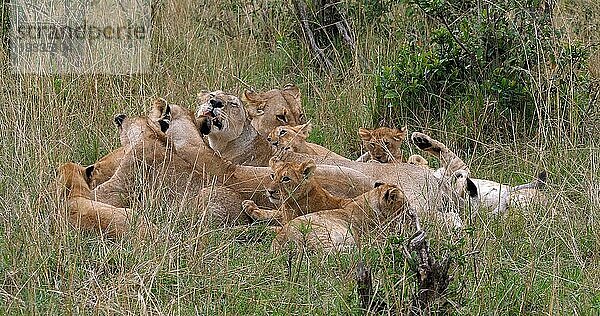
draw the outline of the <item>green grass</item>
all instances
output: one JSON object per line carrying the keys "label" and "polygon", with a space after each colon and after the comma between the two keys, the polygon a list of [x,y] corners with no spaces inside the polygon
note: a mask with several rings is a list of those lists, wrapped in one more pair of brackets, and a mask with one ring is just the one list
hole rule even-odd
{"label": "green grass", "polygon": [[[363,69],[354,64],[341,74],[329,75],[312,67],[314,61],[294,35],[297,29],[289,15],[288,3],[270,3],[272,15],[258,18],[234,0],[203,6],[190,1],[161,4],[154,41],[155,65],[153,73],[130,76],[18,75],[5,71],[0,75],[0,132],[0,314],[270,314],[314,314],[319,315],[360,314],[353,270],[360,258],[372,267],[375,286],[388,304],[405,309],[414,291],[414,277],[393,241],[378,243],[344,255],[303,254],[292,258],[269,251],[272,235],[259,226],[224,229],[201,226],[196,218],[185,217],[170,201],[157,201],[158,207],[140,209],[156,221],[160,232],[155,240],[139,240],[132,236],[116,242],[70,228],[63,216],[67,206],[54,195],[55,168],[67,160],[89,165],[119,145],[112,119],[118,112],[130,115],[145,114],[153,97],[162,96],[177,104],[193,106],[194,94],[202,89],[224,89],[238,94],[248,87],[263,91],[292,82],[301,87],[304,107],[315,128],[309,139],[355,159],[360,149],[357,127],[371,125],[374,120],[371,110],[375,103],[374,83],[377,70],[393,59],[395,45],[404,40],[399,34],[409,27],[398,22],[389,28],[398,38],[389,41],[387,33],[366,27],[357,44],[373,71]],[[600,153],[597,121],[585,121],[587,133],[551,129],[531,139],[509,139],[501,143],[482,143],[475,136],[486,132],[479,122],[494,126],[474,112],[471,130],[443,126],[429,129],[430,133],[457,149],[476,177],[516,184],[528,181],[541,169],[549,170],[548,195],[552,202],[549,208],[534,207],[497,217],[482,212],[466,221],[470,232],[453,238],[431,234],[432,247],[439,256],[450,251],[457,259],[450,272],[454,277],[447,299],[453,314],[569,314],[592,315],[600,313]],[[5,46],[0,53],[1,69],[10,69]],[[558,113],[548,113],[547,127],[562,120]],[[597,58],[593,54],[589,69],[598,70]],[[397,237],[405,242],[412,232],[408,231]],[[426,128],[408,125],[411,131]],[[392,13],[399,22],[403,15]],[[407,146],[406,152],[417,152]]]}

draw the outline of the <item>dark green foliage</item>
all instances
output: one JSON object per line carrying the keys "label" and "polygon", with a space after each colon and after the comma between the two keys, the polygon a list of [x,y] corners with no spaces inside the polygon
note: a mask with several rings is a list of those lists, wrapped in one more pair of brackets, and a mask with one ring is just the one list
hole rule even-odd
{"label": "dark green foliage", "polygon": [[[398,51],[396,62],[381,70],[376,83],[378,110],[375,120],[396,121],[407,116],[421,126],[456,126],[459,130],[463,128],[488,136],[514,133],[527,135],[541,127],[533,124],[539,118],[540,108],[551,109],[553,105],[541,107],[539,96],[540,90],[547,91],[548,87],[540,86],[540,74],[547,81],[548,72],[555,64],[569,62],[569,68],[579,75],[582,69],[572,64],[583,65],[589,50],[570,45],[566,47],[557,44],[560,33],[551,23],[551,8],[539,1],[524,1],[507,0],[491,2],[448,0],[407,0],[407,16],[415,21],[419,38],[409,41]],[[493,114],[495,127],[474,126],[473,114]],[[574,84],[575,88],[585,90],[586,85]],[[424,16],[414,15],[416,7]],[[584,78],[578,78],[578,82],[585,83]]]}

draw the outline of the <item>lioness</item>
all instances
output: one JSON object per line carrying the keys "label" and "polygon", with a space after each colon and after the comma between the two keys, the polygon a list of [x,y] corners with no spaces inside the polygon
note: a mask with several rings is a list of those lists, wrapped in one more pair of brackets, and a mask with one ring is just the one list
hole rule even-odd
{"label": "lioness", "polygon": [[277,150],[290,150],[294,152],[310,155],[314,155],[343,160],[349,160],[320,145],[307,142],[306,140],[309,134],[312,129],[312,125],[309,123],[298,125],[299,126],[290,126],[288,125],[276,127],[268,136],[267,141]]}
{"label": "lioness", "polygon": [[[475,211],[484,208],[492,210],[492,214],[505,213],[510,206],[520,207],[521,208],[534,202],[545,203],[546,199],[542,192],[539,191],[545,184],[547,177],[546,172],[542,171],[532,182],[511,187],[497,182],[483,179],[470,178],[469,170],[461,159],[459,158],[442,143],[422,133],[414,132],[411,136],[412,142],[418,147],[433,156],[443,161],[443,165],[452,167],[443,167],[434,171],[434,175],[439,178],[448,177],[459,180],[453,187],[457,194],[462,197],[470,200],[471,205]],[[427,161],[419,155],[413,155],[408,159],[413,163],[429,170]],[[465,194],[470,191],[476,191],[478,194]]]}
{"label": "lioness", "polygon": [[200,122],[200,129],[201,133],[207,135],[210,147],[222,156],[235,164],[254,166],[266,166],[270,157],[272,156],[272,151],[271,147],[264,137],[262,137],[252,125],[240,100],[236,96],[220,91],[198,93],[197,97],[200,104],[196,113],[196,117]]}
{"label": "lioness", "polygon": [[[122,146],[104,156],[95,163],[85,168],[89,178],[89,184],[92,189],[103,183],[112,177],[117,168],[121,162],[122,157],[125,155],[126,149],[130,144],[129,138],[125,134],[120,137]],[[163,133],[168,128],[170,113],[163,113],[166,104],[166,100],[160,98],[153,101],[155,102],[149,116],[150,120],[156,122]],[[114,120],[119,129],[125,117],[121,115],[117,115]]]}
{"label": "lioness", "polygon": [[288,84],[282,89],[275,89],[265,92],[257,92],[246,90],[242,96],[242,100],[245,104],[247,113],[253,125],[263,138],[267,138],[269,133],[277,126],[288,125],[296,126],[305,123],[305,119],[301,103],[301,96],[299,88],[292,84]]}
{"label": "lioness", "polygon": [[351,202],[346,204],[343,208],[321,211],[297,217],[289,222],[279,230],[272,244],[272,250],[279,252],[289,243],[293,243],[298,247],[307,248],[311,250],[339,251],[351,249],[359,243],[360,237],[378,227],[382,227],[394,219],[398,219],[406,209],[406,201],[404,195],[398,186],[380,183],[376,183],[375,188],[368,192],[356,198]]}
{"label": "lioness", "polygon": [[407,126],[400,129],[385,127],[381,127],[371,130],[364,128],[360,128],[358,132],[364,147],[367,151],[355,161],[366,162],[373,160],[384,163],[391,162],[403,162],[402,156],[401,145],[407,134]]}
{"label": "lioness", "polygon": [[[58,168],[58,174],[59,182],[65,191],[64,195],[67,199],[68,219],[71,224],[83,230],[92,230],[101,231],[109,237],[118,237],[122,236],[130,229],[133,220],[131,211],[125,208],[119,208],[100,202],[91,200],[90,197],[91,190],[88,183],[86,168],[74,163],[66,163]],[[140,216],[136,229],[139,236],[144,237],[156,230],[155,225]]]}

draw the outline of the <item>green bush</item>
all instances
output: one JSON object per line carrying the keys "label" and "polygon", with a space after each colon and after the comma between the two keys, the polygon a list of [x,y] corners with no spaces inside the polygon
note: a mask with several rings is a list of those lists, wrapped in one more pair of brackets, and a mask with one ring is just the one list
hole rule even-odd
{"label": "green bush", "polygon": [[[488,3],[458,0],[405,0],[407,16],[413,20],[420,38],[409,40],[401,48],[394,63],[380,70],[376,84],[377,94],[376,119],[394,122],[408,118],[408,123],[422,127],[456,128],[455,132],[467,132],[468,136],[501,137],[509,135],[528,135],[541,127],[532,123],[541,121],[541,112],[553,112],[553,106],[560,106],[560,102],[541,99],[551,89],[564,90],[564,85],[584,92],[589,89],[584,75],[580,75],[582,68],[577,66],[584,63],[589,52],[584,48],[560,44],[560,30],[551,24],[552,9],[536,0],[523,1],[505,0]],[[548,85],[556,78],[550,78],[548,69],[553,69],[558,64],[567,64],[577,75],[568,77],[568,81],[557,87]],[[585,100],[588,94],[579,94],[580,99]],[[545,80],[535,79],[541,74]]]}

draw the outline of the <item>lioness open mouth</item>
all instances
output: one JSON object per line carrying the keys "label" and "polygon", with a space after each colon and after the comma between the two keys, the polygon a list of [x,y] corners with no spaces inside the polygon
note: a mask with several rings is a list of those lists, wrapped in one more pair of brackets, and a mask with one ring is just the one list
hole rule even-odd
{"label": "lioness open mouth", "polygon": [[208,109],[203,111],[197,116],[202,119],[201,128],[201,133],[204,135],[208,135],[210,132],[211,128],[213,125],[219,129],[220,130],[224,129],[223,128],[223,124],[221,120],[216,116],[214,112],[214,108],[210,108]]}

